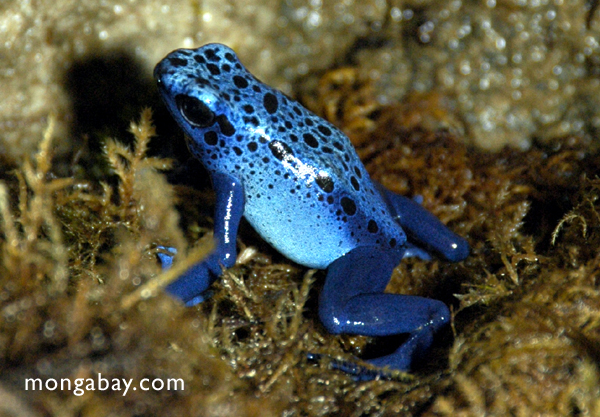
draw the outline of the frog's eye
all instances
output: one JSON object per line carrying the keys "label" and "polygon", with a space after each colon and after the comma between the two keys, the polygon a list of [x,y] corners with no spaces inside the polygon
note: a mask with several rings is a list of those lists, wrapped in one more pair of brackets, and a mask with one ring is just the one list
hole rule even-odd
{"label": "frog's eye", "polygon": [[210,126],[214,123],[215,115],[206,104],[196,98],[180,94],[175,97],[177,107],[182,115],[188,123],[195,127],[202,128]]}

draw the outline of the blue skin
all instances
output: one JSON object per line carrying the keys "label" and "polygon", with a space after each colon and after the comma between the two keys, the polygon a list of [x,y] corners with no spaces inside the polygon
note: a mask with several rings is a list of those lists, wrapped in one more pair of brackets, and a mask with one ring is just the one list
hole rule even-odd
{"label": "blue skin", "polygon": [[[453,262],[464,260],[469,254],[468,242],[445,227],[439,220],[413,200],[394,194],[371,180],[348,138],[334,126],[315,115],[280,92],[260,82],[242,66],[232,49],[220,44],[209,44],[195,50],[181,49],[168,54],[156,67],[154,73],[163,99],[174,118],[187,134],[190,151],[210,172],[216,194],[215,229],[216,250],[206,259],[193,267],[166,289],[190,306],[203,301],[212,282],[220,276],[223,266],[229,268],[235,264],[237,230],[242,214],[265,240],[291,260],[311,268],[327,269],[327,276],[319,302],[319,316],[325,327],[333,334],[346,333],[373,336],[384,336],[408,333],[410,337],[394,353],[368,361],[373,364],[408,371],[422,359],[432,343],[434,334],[448,323],[451,314],[443,302],[419,297],[383,293],[394,268],[404,257],[415,256],[429,260],[432,253]],[[163,267],[168,268],[173,260],[170,254],[160,254]]]}

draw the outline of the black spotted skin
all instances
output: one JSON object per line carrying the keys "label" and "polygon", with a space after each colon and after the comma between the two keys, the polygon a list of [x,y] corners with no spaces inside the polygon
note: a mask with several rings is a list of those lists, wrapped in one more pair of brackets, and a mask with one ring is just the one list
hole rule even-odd
{"label": "black spotted skin", "polygon": [[[290,259],[312,268],[325,268],[352,249],[363,245],[380,247],[385,251],[402,251],[406,240],[405,233],[393,217],[346,136],[335,127],[312,113],[280,92],[262,83],[247,71],[230,48],[220,44],[209,44],[194,50],[180,49],[171,53],[156,66],[155,73],[163,96],[172,113],[189,137],[188,145],[195,156],[212,172],[226,173],[237,179],[243,187],[245,203],[243,214],[264,239]],[[207,107],[194,109],[195,100]],[[189,118],[181,114],[182,105],[186,107]],[[195,124],[193,118],[202,119]]]}

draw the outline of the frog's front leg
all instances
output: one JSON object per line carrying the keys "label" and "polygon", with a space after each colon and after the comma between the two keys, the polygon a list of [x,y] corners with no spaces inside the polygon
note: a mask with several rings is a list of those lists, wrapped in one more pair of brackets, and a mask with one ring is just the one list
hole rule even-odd
{"label": "frog's front leg", "polygon": [[383,293],[394,269],[403,256],[403,251],[383,252],[379,247],[358,247],[336,260],[329,266],[324,287],[320,296],[319,309],[320,319],[329,331],[336,334],[345,333],[373,336],[386,336],[407,333],[411,336],[392,354],[368,361],[376,366],[389,366],[394,369],[408,370],[425,355],[433,340],[433,335],[449,321],[450,313],[445,304],[439,301],[418,297]]}
{"label": "frog's front leg", "polygon": [[[411,244],[419,248],[423,248],[427,251],[431,251],[439,255],[452,262],[457,262],[466,258],[469,254],[470,250],[468,242],[463,238],[455,234],[443,224],[440,220],[414,200],[394,193],[388,190],[378,183],[375,183],[380,193],[394,217],[406,233]],[[422,256],[417,253],[417,256]]]}
{"label": "frog's front leg", "polygon": [[[191,268],[166,288],[168,292],[185,302],[188,307],[203,301],[205,297],[202,295],[215,280],[221,275],[222,267],[229,268],[235,264],[236,256],[236,239],[238,226],[244,210],[244,202],[243,187],[237,179],[229,175],[220,173],[213,173],[212,180],[216,196],[214,236],[216,246],[214,251],[204,260]],[[171,265],[171,256],[161,253],[160,258],[164,269]]]}

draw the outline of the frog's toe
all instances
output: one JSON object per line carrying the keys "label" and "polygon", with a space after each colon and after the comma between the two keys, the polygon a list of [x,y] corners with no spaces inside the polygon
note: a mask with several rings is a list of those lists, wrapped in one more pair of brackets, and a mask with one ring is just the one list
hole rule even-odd
{"label": "frog's toe", "polygon": [[307,353],[307,359],[311,362],[319,363],[324,362],[329,369],[340,371],[350,375],[355,381],[360,382],[376,380],[404,380],[407,375],[396,371],[389,371],[389,369],[374,369],[370,366],[361,364],[357,362],[337,359],[322,354],[314,353]]}
{"label": "frog's toe", "polygon": [[158,246],[158,249],[162,251],[157,253],[157,255],[161,264],[163,270],[167,270],[171,267],[173,262],[173,258],[177,253],[176,248],[162,246]]}
{"label": "frog's toe", "polygon": [[416,257],[423,260],[428,261],[432,259],[432,258],[431,254],[424,249],[412,244],[411,244],[407,242],[405,245],[404,258],[412,257]]}

